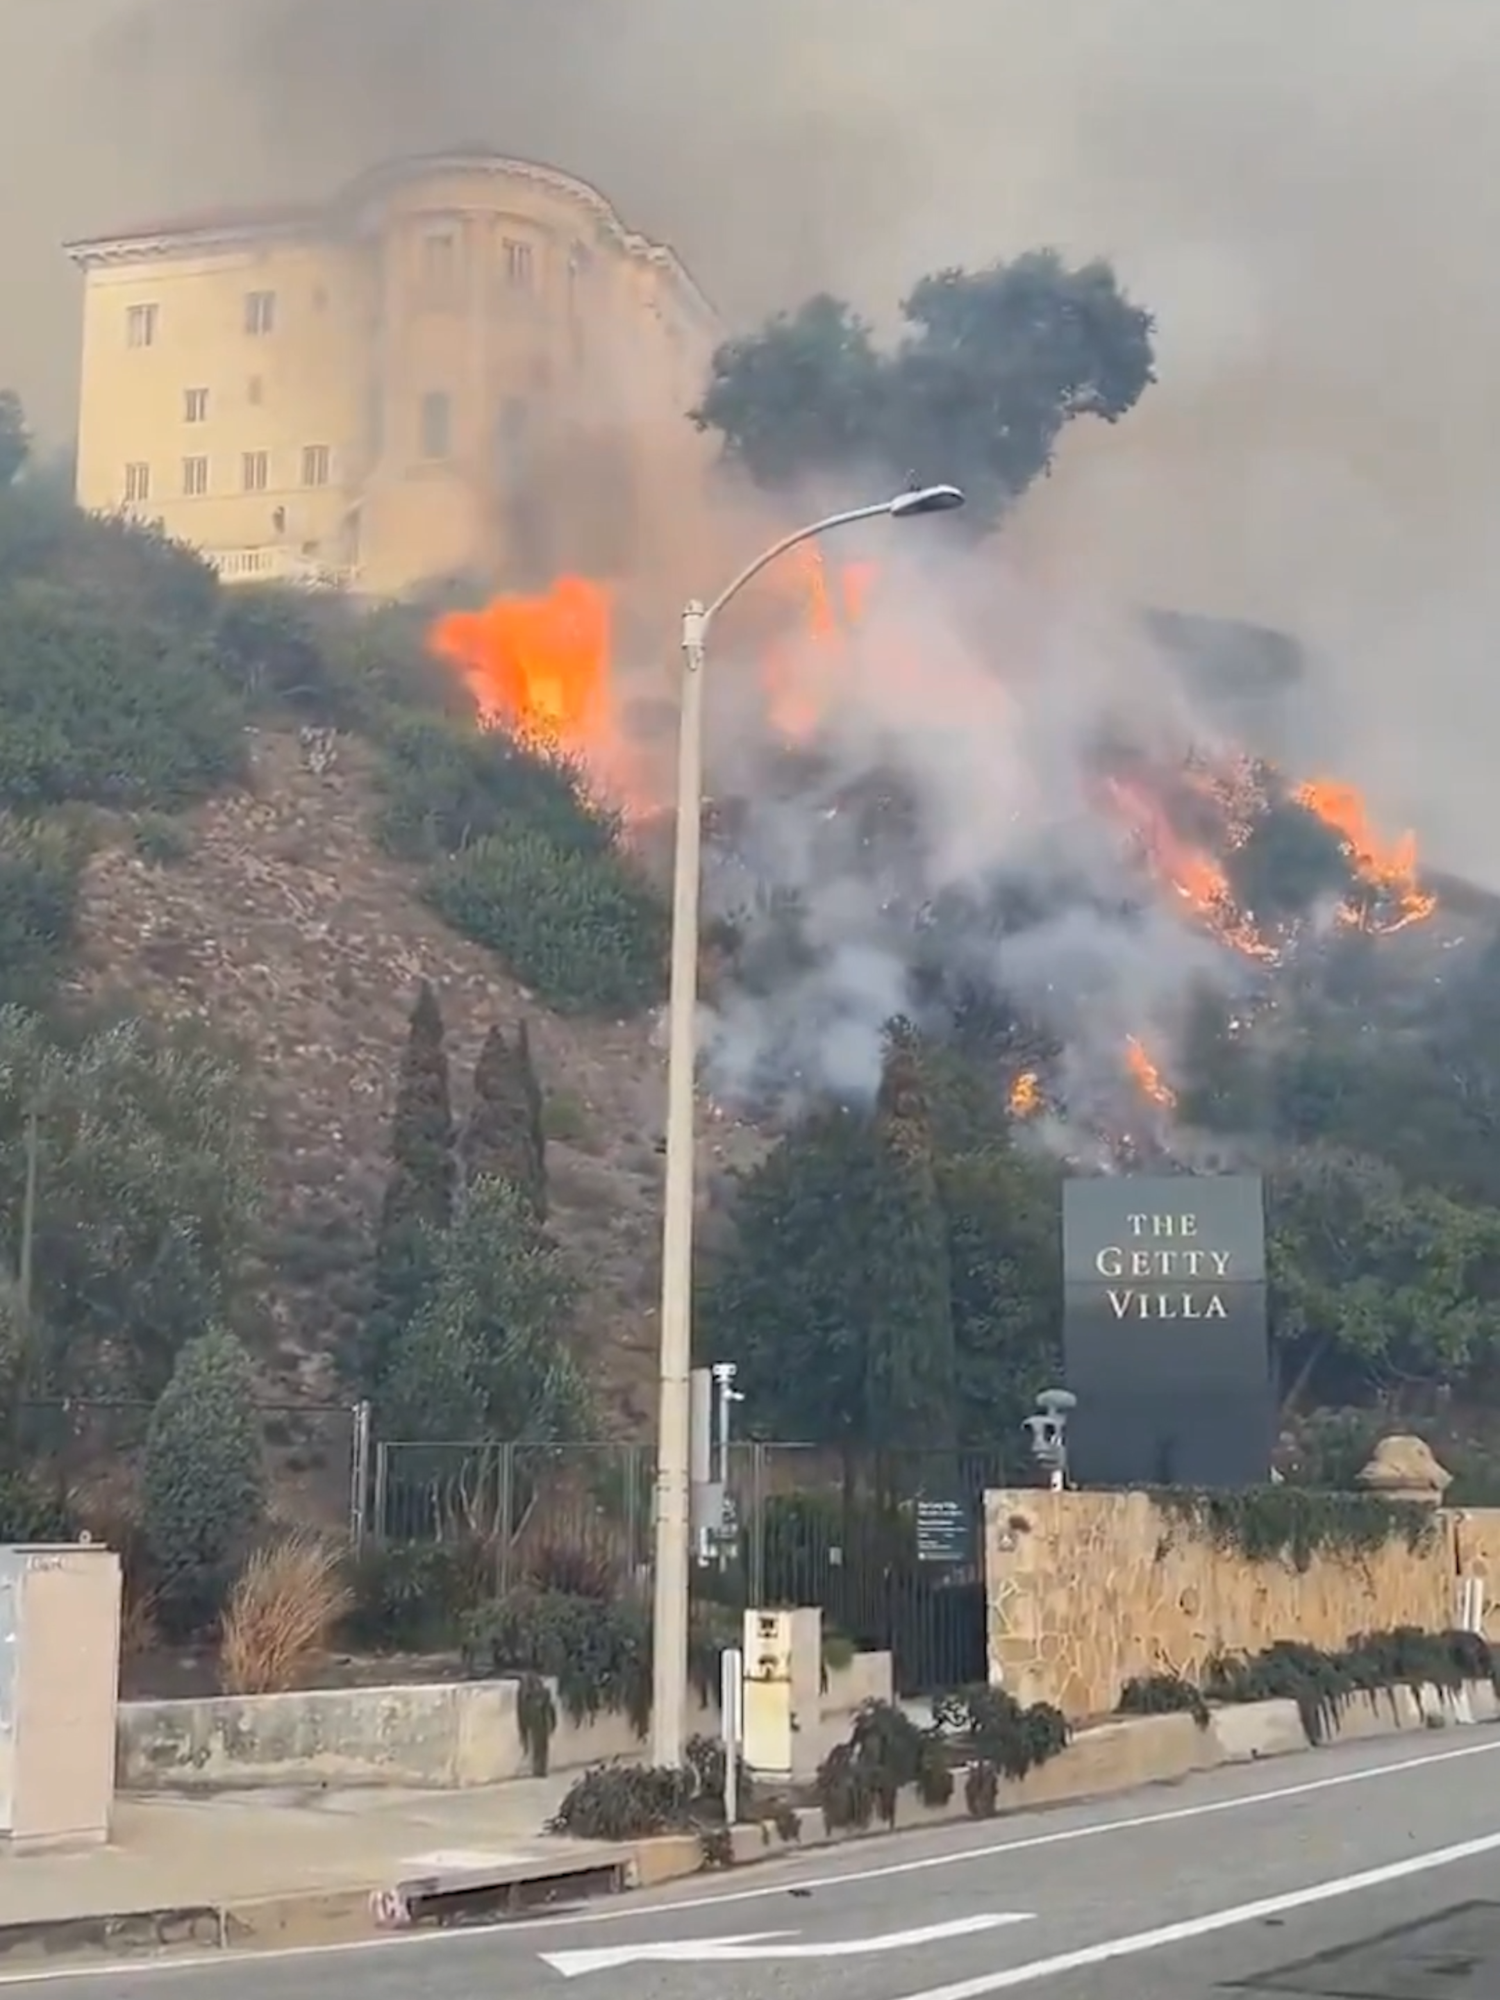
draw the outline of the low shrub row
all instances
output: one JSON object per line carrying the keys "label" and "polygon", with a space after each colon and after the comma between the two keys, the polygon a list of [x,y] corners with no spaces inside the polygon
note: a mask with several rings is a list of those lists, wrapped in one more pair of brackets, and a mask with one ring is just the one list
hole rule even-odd
{"label": "low shrub row", "polygon": [[[1061,1753],[1070,1739],[1062,1713],[1044,1703],[1024,1709],[1000,1689],[980,1686],[942,1697],[933,1704],[934,1722],[924,1729],[893,1703],[869,1702],[857,1714],[848,1739],[831,1750],[819,1768],[811,1793],[830,1830],[866,1830],[877,1817],[893,1826],[900,1794],[911,1790],[925,1806],[946,1806],[962,1773],[966,1808],[973,1817],[991,1817],[998,1809],[1000,1786]],[[701,1737],[690,1744],[682,1771],[618,1764],[587,1771],[575,1782],[561,1803],[551,1829],[585,1839],[618,1840],[693,1829],[724,1835],[724,1757],[721,1745]],[[765,1797],[742,1770],[738,1792],[740,1820],[771,1822],[784,1839],[796,1839],[800,1823],[791,1799]],[[708,1860],[728,1859],[727,1839],[704,1840]]]}
{"label": "low shrub row", "polygon": [[1206,1727],[1211,1703],[1243,1703],[1277,1699],[1295,1700],[1309,1741],[1316,1744],[1326,1739],[1346,1705],[1357,1696],[1370,1698],[1395,1688],[1430,1685],[1452,1689],[1467,1681],[1488,1680],[1500,1690],[1500,1657],[1479,1634],[1462,1631],[1431,1633],[1411,1626],[1355,1637],[1340,1651],[1328,1651],[1294,1640],[1282,1640],[1252,1655],[1212,1657],[1197,1683],[1171,1673],[1134,1678],[1124,1686],[1117,1707],[1124,1715],[1187,1711]]}

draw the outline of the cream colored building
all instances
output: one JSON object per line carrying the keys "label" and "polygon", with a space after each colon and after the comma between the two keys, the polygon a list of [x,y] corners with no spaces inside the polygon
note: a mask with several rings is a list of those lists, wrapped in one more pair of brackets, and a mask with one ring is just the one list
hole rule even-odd
{"label": "cream colored building", "polygon": [[696,498],[711,451],[683,415],[701,391],[720,325],[674,253],[629,231],[599,192],[562,172],[504,157],[469,151],[380,167],[318,208],[193,217],[67,246],[85,276],[77,497],[84,507],[136,515],[203,551],[227,581],[320,576],[375,594],[395,594],[431,577],[481,569],[520,589],[570,569],[606,579],[628,576]]}

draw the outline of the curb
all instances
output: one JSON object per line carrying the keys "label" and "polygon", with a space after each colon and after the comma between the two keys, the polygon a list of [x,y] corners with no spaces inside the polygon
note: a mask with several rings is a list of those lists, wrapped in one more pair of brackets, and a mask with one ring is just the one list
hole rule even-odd
{"label": "curb", "polygon": [[[658,1886],[706,1871],[703,1843],[697,1833],[664,1835],[551,1861],[449,1870],[379,1885],[292,1892],[267,1897],[0,1925],[0,1979],[23,1977],[37,1968],[97,1959],[101,1965],[351,1943],[416,1929],[437,1929]],[[1215,1708],[1204,1726],[1182,1712],[1107,1720],[1081,1732],[1058,1756],[1019,1779],[1001,1781],[995,1817],[1176,1782],[1192,1774],[1352,1741],[1500,1722],[1500,1696],[1488,1680],[1454,1688],[1393,1686],[1350,1699],[1326,1719],[1319,1744],[1310,1743],[1296,1702],[1277,1700]],[[731,1836],[732,1865],[739,1866],[912,1830],[969,1820],[960,1770],[950,1804],[932,1808],[901,1794],[892,1828],[829,1831],[819,1807],[797,1808],[798,1837],[784,1840],[770,1821],[736,1825]]]}

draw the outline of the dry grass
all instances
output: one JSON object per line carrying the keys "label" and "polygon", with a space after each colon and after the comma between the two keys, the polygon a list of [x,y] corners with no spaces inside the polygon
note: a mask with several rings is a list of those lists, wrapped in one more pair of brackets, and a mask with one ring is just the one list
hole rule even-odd
{"label": "dry grass", "polygon": [[326,1539],[303,1532],[294,1532],[252,1553],[234,1586],[222,1619],[219,1670],[221,1686],[230,1694],[280,1693],[296,1686],[312,1664],[326,1652],[334,1630],[353,1604],[342,1548]]}

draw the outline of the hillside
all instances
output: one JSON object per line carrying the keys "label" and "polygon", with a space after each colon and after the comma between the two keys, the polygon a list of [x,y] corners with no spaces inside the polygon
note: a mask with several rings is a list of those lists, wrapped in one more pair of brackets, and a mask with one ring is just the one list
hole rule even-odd
{"label": "hillside", "polygon": [[[253,727],[246,783],[184,814],[181,858],[152,864],[129,839],[100,847],[83,876],[80,962],[67,987],[93,1004],[124,1004],[165,1020],[195,1018],[243,1047],[252,1065],[267,1168],[264,1236],[255,1265],[255,1312],[267,1329],[262,1372],[268,1397],[322,1401],[344,1394],[336,1369],[368,1304],[368,1259],[388,1166],[393,1086],[414,992],[425,978],[441,1000],[460,1107],[485,1033],[527,1018],[547,1101],[552,1226],[585,1277],[579,1322],[612,1430],[638,1434],[654,1426],[654,1328],[664,1076],[655,1016],[611,1024],[561,1018],[508,976],[493,954],[455,934],[420,900],[415,870],[383,853],[374,836],[376,752],[354,735],[303,742],[295,727]],[[760,1149],[752,1132],[704,1110],[700,1134],[706,1173],[743,1163]]]}

